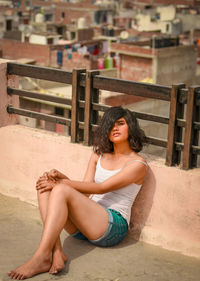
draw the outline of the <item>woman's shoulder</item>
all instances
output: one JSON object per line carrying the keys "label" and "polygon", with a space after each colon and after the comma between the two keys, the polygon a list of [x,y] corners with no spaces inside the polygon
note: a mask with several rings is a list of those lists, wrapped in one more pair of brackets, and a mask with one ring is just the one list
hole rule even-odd
{"label": "woman's shoulder", "polygon": [[90,157],[91,161],[92,161],[96,163],[97,163],[98,160],[101,156],[101,154],[98,154],[94,151],[92,151],[91,158]]}
{"label": "woman's shoulder", "polygon": [[145,158],[138,154],[132,154],[127,162],[125,166],[130,164],[132,163],[136,163],[141,164],[145,166],[147,166],[147,162],[146,162]]}

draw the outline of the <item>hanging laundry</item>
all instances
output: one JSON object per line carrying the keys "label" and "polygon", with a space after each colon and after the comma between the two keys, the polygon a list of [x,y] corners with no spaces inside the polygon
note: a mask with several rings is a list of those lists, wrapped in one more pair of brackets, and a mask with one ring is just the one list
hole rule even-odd
{"label": "hanging laundry", "polygon": [[72,57],[72,49],[67,49],[67,53],[68,59],[71,59]]}
{"label": "hanging laundry", "polygon": [[77,49],[75,45],[73,45],[72,48],[72,52],[77,52]]}
{"label": "hanging laundry", "polygon": [[87,52],[87,47],[85,46],[78,48],[78,52],[83,55],[85,55]]}
{"label": "hanging laundry", "polygon": [[61,68],[63,61],[63,52],[59,50],[57,52],[57,62],[58,66],[60,66]]}
{"label": "hanging laundry", "polygon": [[108,51],[108,41],[103,41],[102,52],[103,53],[107,53]]}
{"label": "hanging laundry", "polygon": [[99,53],[99,51],[98,46],[95,46],[93,53],[93,55],[98,55]]}
{"label": "hanging laundry", "polygon": [[87,49],[90,54],[93,54],[95,49],[95,46],[88,46]]}

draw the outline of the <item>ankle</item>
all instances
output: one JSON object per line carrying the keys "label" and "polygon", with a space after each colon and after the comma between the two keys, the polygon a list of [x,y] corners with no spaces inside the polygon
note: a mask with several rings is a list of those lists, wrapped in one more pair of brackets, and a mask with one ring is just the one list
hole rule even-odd
{"label": "ankle", "polygon": [[34,255],[35,258],[36,256],[36,258],[41,260],[45,262],[47,262],[51,261],[51,252],[39,249],[38,249]]}

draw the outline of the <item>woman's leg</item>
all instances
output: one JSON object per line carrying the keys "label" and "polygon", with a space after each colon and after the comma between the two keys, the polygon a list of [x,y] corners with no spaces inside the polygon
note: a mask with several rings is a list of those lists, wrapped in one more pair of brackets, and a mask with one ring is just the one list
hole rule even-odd
{"label": "woman's leg", "polygon": [[[54,246],[52,253],[52,263],[51,267],[49,271],[51,273],[56,273],[61,270],[64,266],[64,264],[67,260],[67,258],[62,249],[60,238],[59,236]],[[43,224],[45,224],[46,217],[47,213],[49,197],[50,195],[50,191],[44,192],[45,193],[40,193],[38,190],[37,193],[39,208]]]}
{"label": "woman's leg", "polygon": [[97,204],[82,194],[70,187],[59,183],[51,192],[49,200],[47,215],[41,241],[39,247],[32,258],[25,264],[15,270],[10,272],[9,276],[14,279],[25,279],[42,272],[48,271],[51,266],[50,259],[53,248],[60,234],[66,223],[68,217],[86,237],[93,240],[97,239],[103,235],[107,228],[108,220],[108,215],[106,210],[101,206]]}
{"label": "woman's leg", "polygon": [[[67,260],[67,257],[64,252],[62,248],[60,237],[61,236],[59,236],[54,246],[52,253],[52,263],[49,273],[54,274],[62,270],[64,266],[64,264]],[[49,198],[51,191],[46,191],[48,192],[40,193],[38,190],[37,193],[39,208],[41,216],[44,225],[46,219],[48,206]],[[76,226],[71,222],[69,218],[65,226],[65,230],[69,233],[71,234],[76,232],[78,230]]]}

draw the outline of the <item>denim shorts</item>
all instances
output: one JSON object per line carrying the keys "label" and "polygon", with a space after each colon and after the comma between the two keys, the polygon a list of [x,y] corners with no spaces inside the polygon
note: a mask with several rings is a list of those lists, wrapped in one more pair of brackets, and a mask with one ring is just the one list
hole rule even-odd
{"label": "denim shorts", "polygon": [[125,237],[127,233],[128,229],[128,224],[126,220],[127,219],[124,219],[120,213],[112,209],[105,209],[108,213],[108,226],[105,232],[101,237],[96,240],[90,240],[85,237],[80,231],[78,231],[72,235],[74,238],[82,240],[87,240],[93,244],[99,246],[104,247],[108,247],[113,246],[121,242]]}

